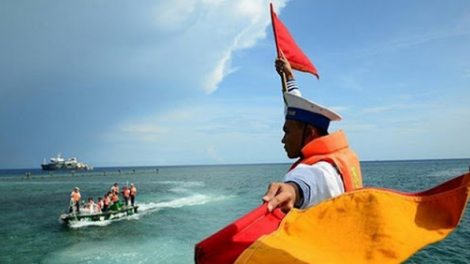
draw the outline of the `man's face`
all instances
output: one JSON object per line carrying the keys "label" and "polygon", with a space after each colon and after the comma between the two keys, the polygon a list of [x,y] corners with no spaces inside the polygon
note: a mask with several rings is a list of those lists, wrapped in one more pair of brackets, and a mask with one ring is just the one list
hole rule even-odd
{"label": "man's face", "polygon": [[284,144],[284,148],[289,158],[296,158],[300,156],[302,147],[302,141],[304,126],[297,121],[293,120],[286,120],[283,127],[284,135],[282,139],[282,143]]}

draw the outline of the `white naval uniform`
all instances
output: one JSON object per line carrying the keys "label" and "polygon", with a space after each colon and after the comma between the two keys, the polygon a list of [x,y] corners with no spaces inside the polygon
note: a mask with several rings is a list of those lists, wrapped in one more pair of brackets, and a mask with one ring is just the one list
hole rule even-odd
{"label": "white naval uniform", "polygon": [[298,185],[303,195],[303,199],[296,207],[301,209],[305,209],[315,205],[322,201],[339,195],[345,192],[343,182],[337,170],[329,162],[321,161],[312,165],[300,164],[295,168],[287,173],[284,177],[284,182],[293,182]]}

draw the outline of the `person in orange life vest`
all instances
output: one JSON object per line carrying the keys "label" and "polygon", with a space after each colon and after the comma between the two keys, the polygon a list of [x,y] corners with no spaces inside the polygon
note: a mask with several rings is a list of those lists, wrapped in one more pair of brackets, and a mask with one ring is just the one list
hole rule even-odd
{"label": "person in orange life vest", "polygon": [[75,187],[72,192],[70,196],[70,206],[69,213],[73,213],[72,212],[76,213],[80,213],[80,203],[81,195],[78,187]]}
{"label": "person in orange life vest", "polygon": [[119,199],[119,197],[116,193],[110,192],[110,195],[111,201],[113,204],[117,202]]}
{"label": "person in orange life vest", "polygon": [[123,187],[122,195],[124,200],[124,204],[127,206],[129,204],[130,192],[129,188],[126,186]]}
{"label": "person in orange life vest", "polygon": [[282,57],[277,59],[275,63],[276,71],[280,74],[285,74],[287,81],[287,91],[283,94],[286,105],[285,114],[285,121],[283,127],[284,134],[282,142],[289,158],[299,158],[284,177],[284,181],[271,183],[262,200],[269,203],[267,208],[271,211],[278,206],[286,213],[293,208],[305,209],[315,205],[322,201],[339,195],[347,191],[362,187],[362,179],[359,161],[356,154],[350,149],[343,131],[328,133],[328,128],[331,121],[338,121],[342,118],[331,110],[302,98],[296,83],[294,74],[288,60]]}
{"label": "person in orange life vest", "polygon": [[111,192],[109,192],[104,196],[103,203],[104,205],[102,211],[104,212],[108,211],[110,206],[111,206],[111,200],[110,198]]}
{"label": "person in orange life vest", "polygon": [[118,183],[114,183],[114,185],[112,186],[110,191],[116,194],[117,196],[119,193],[119,187]]}
{"label": "person in orange life vest", "polygon": [[130,192],[129,194],[131,202],[131,205],[134,206],[134,203],[137,190],[133,183],[131,183],[130,188]]}

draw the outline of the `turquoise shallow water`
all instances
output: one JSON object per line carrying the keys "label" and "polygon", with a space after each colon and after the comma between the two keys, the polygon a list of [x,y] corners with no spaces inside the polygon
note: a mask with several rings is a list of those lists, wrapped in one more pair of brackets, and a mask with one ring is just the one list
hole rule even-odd
{"label": "turquoise shallow water", "polygon": [[[0,200],[4,209],[0,217],[0,263],[193,263],[193,245],[259,205],[269,182],[281,180],[290,164],[265,164],[261,165],[189,166],[173,167],[155,167],[98,168],[90,172],[45,173],[35,169],[27,170],[0,170]],[[461,160],[398,161],[388,162],[363,162],[362,167],[365,186],[385,187],[407,192],[414,192],[424,190],[469,171],[470,159]],[[138,188],[137,202],[141,213],[128,219],[97,225],[82,224],[70,227],[62,225],[57,217],[67,209],[71,189],[75,186],[81,187],[82,198],[102,196],[116,182],[122,185],[133,182]],[[467,249],[470,241],[470,214],[467,209],[459,227],[443,241],[427,247],[416,254],[406,263],[470,263],[470,253]],[[30,178],[25,177],[27,172],[31,173]]]}

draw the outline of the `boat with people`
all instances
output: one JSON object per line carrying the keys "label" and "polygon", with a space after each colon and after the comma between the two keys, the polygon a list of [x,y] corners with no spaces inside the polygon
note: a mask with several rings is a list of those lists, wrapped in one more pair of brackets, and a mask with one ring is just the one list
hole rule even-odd
{"label": "boat with people", "polygon": [[104,211],[94,209],[86,208],[81,208],[79,213],[73,212],[66,214],[61,214],[60,219],[66,224],[73,222],[83,221],[90,222],[101,222],[111,220],[115,220],[127,217],[136,214],[139,206],[125,205],[118,201],[110,206],[109,210],[102,212]]}
{"label": "boat with people", "polygon": [[90,166],[82,162],[79,162],[76,157],[73,157],[66,160],[62,158],[60,152],[57,157],[55,157],[51,158],[49,163],[46,163],[45,158],[42,165],[41,163],[42,170],[46,170],[50,171],[55,170],[93,170],[93,167]]}

